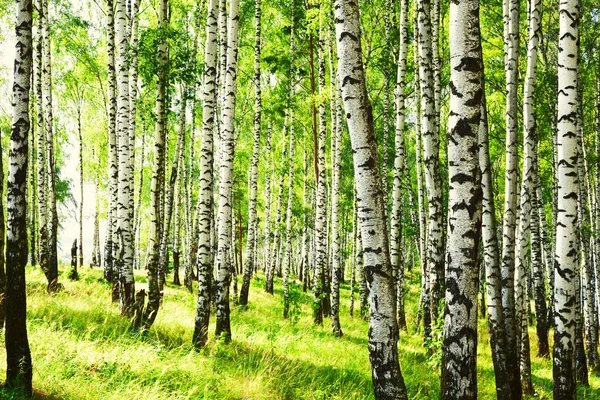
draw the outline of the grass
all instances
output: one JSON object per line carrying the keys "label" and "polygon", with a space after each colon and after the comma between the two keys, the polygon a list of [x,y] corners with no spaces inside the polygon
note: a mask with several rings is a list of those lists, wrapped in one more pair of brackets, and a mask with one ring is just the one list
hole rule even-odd
{"label": "grass", "polygon": [[[349,285],[342,285],[341,322],[345,337],[334,338],[327,318],[323,326],[313,326],[311,316],[311,296],[302,292],[298,286],[293,287],[292,321],[281,318],[283,312],[281,282],[277,280],[273,296],[264,293],[262,276],[255,277],[252,282],[249,307],[245,310],[233,308],[231,318],[233,341],[227,345],[211,339],[204,351],[196,352],[191,345],[196,297],[181,287],[168,285],[165,290],[165,298],[154,325],[147,335],[141,336],[128,330],[129,323],[119,316],[117,305],[110,303],[110,290],[99,269],[81,271],[81,280],[74,282],[66,280],[66,271],[61,277],[65,290],[50,297],[46,292],[44,275],[36,268],[27,267],[29,339],[33,358],[35,399],[116,399],[131,398],[154,399],[373,399],[367,344],[368,323],[357,317],[350,319],[348,307]],[[401,333],[400,354],[403,371],[410,399],[439,398],[439,368],[436,357],[427,356],[421,335],[414,332],[420,276],[409,273],[407,277],[407,315],[410,333]],[[485,321],[480,319],[478,355],[478,389],[480,398],[495,398],[494,377]],[[548,399],[552,397],[552,378],[551,361],[532,356],[533,381],[537,394],[535,398]],[[590,388],[578,387],[578,398],[600,398],[600,378],[590,375]],[[5,349],[0,348],[0,374],[5,375]],[[0,388],[1,399],[19,399],[16,394]],[[144,287],[145,279],[143,272],[136,271],[137,287]],[[532,355],[536,352],[535,333],[530,329]]]}

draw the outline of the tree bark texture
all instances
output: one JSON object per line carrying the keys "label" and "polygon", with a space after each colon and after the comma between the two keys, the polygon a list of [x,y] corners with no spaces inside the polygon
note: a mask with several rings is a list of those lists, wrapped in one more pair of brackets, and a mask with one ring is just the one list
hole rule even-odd
{"label": "tree bark texture", "polygon": [[395,312],[394,284],[390,259],[384,199],[379,171],[377,144],[375,136],[371,104],[368,98],[362,59],[360,23],[358,3],[346,0],[336,0],[334,4],[335,25],[338,50],[338,63],[339,79],[353,151],[358,207],[358,214],[362,236],[366,278],[369,283],[370,324],[368,341],[375,398],[406,399],[407,395],[399,363],[397,342],[398,334]]}

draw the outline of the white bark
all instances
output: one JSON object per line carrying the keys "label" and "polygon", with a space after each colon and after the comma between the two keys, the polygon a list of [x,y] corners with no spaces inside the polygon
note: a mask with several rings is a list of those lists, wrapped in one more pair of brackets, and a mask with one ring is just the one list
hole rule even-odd
{"label": "white bark", "polygon": [[206,29],[205,64],[203,84],[202,144],[200,156],[200,183],[197,215],[198,219],[198,230],[199,234],[198,243],[197,269],[198,273],[198,293],[197,310],[193,338],[193,343],[196,348],[204,346],[208,338],[208,328],[210,313],[210,292],[212,276],[211,247],[211,231],[213,186],[213,131],[215,118],[217,89],[216,85],[217,69],[217,28],[218,0],[209,0]]}
{"label": "white bark", "polygon": [[555,327],[553,357],[554,399],[576,399],[575,366],[574,360],[575,352],[575,305],[576,289],[575,280],[578,276],[578,266],[577,211],[578,192],[577,163],[577,89],[578,53],[579,35],[578,31],[579,11],[578,1],[570,0],[561,0],[559,8],[558,98],[557,140],[558,154],[557,174],[558,182],[558,208],[556,230],[554,290],[554,303]]}
{"label": "white bark", "polygon": [[352,144],[360,224],[364,255],[365,271],[370,287],[369,299],[370,311],[369,349],[375,398],[406,399],[407,395],[399,363],[397,343],[398,335],[395,312],[394,285],[390,260],[384,198],[381,186],[376,139],[374,133],[372,110],[367,92],[362,58],[359,10],[356,2],[336,0],[334,5],[336,34],[338,49],[338,62],[339,80]]}
{"label": "white bark", "polygon": [[218,225],[217,229],[218,239],[217,259],[216,264],[217,268],[216,283],[217,287],[216,304],[216,337],[222,338],[227,341],[231,339],[229,304],[230,267],[227,262],[227,255],[231,245],[232,192],[233,188],[234,124],[236,96],[237,62],[238,49],[239,7],[239,0],[231,0],[229,11],[228,25],[227,62],[224,91],[224,100],[221,112],[221,143],[219,175],[219,190]]}

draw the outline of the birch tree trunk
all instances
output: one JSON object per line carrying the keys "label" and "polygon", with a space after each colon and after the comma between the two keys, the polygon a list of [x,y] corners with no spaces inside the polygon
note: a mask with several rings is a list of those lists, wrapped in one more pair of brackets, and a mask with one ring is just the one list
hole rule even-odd
{"label": "birch tree trunk", "polygon": [[[165,156],[166,114],[166,99],[168,67],[168,50],[166,40],[162,39],[158,41],[158,76],[156,98],[156,113],[157,117],[155,129],[154,162],[151,184],[150,215],[150,228],[148,244],[147,262],[148,303],[145,308],[141,323],[141,329],[146,330],[152,326],[160,306],[159,269],[158,263],[160,242],[162,229],[161,208],[161,199],[162,193],[161,176],[164,176]],[[168,9],[168,0],[160,0],[158,10],[158,18],[159,30],[164,32],[168,27],[167,13]]]}
{"label": "birch tree trunk", "polygon": [[[274,231],[273,248],[272,246],[269,263],[266,264],[265,276],[265,291],[268,293],[273,294],[273,280],[277,261],[277,257],[281,235],[280,222],[281,224],[281,212],[283,195],[284,173],[280,173],[279,190],[277,202]],[[284,131],[287,124],[287,119],[284,124]],[[282,156],[282,161],[285,157],[285,150]]]}
{"label": "birch tree trunk", "polygon": [[265,278],[266,278],[270,262],[271,227],[271,193],[272,159],[271,148],[272,126],[270,121],[267,130],[266,147],[265,186],[265,228],[264,239],[265,243],[264,258],[264,268]]}
{"label": "birch tree trunk", "polygon": [[105,277],[108,281],[113,283],[113,293],[112,300],[116,302],[114,288],[117,283],[117,277],[114,273],[114,260],[113,253],[115,245],[114,240],[114,233],[116,230],[116,216],[118,176],[117,142],[116,131],[117,102],[116,85],[115,52],[115,41],[114,0],[107,0],[107,30],[108,36],[107,41],[108,63],[108,125],[109,179],[109,196],[107,215],[107,228],[105,248]]}
{"label": "birch tree trunk", "polygon": [[215,336],[226,341],[231,341],[230,313],[229,300],[230,267],[227,261],[227,255],[232,245],[231,240],[232,196],[233,185],[234,127],[236,93],[239,15],[238,10],[240,0],[231,0],[229,11],[228,24],[227,62],[222,112],[221,143],[219,178],[218,238],[216,286],[216,327]]}
{"label": "birch tree trunk", "polygon": [[[584,169],[585,157],[583,137],[583,124],[580,110],[578,108],[577,115],[578,165],[577,163],[578,183],[578,207],[577,212],[578,228],[577,228],[579,248],[579,267],[576,284],[576,310],[575,314],[576,320],[575,328],[576,342],[576,360],[577,382],[589,386],[586,354],[583,341],[584,327],[584,304],[587,299],[586,283],[585,281],[590,262],[589,251],[589,237],[585,229],[590,223],[587,210],[587,192],[585,183],[586,179]],[[585,314],[585,329],[586,341],[592,339],[591,326],[588,332],[588,326],[591,316]],[[577,98],[581,98],[581,91]]]}
{"label": "birch tree trunk", "polygon": [[482,230],[483,252],[486,274],[486,288],[488,324],[495,376],[497,398],[507,398],[512,394],[508,375],[506,357],[506,334],[502,309],[502,286],[499,247],[494,199],[494,193],[489,150],[488,128],[486,98],[484,89],[481,101],[481,119],[479,131],[479,159],[482,178]]}
{"label": "birch tree trunk", "polygon": [[99,190],[98,177],[96,177],[95,194],[95,202],[94,223],[93,244],[92,257],[92,261],[90,267],[94,267],[101,266],[100,242],[99,215]]}
{"label": "birch tree trunk", "polygon": [[448,157],[449,173],[447,263],[441,381],[441,399],[477,399],[477,317],[479,265],[479,247],[481,231],[482,205],[481,173],[478,149],[478,137],[481,121],[481,101],[484,89],[484,80],[479,19],[479,0],[462,0],[450,4],[450,85],[452,89],[450,99],[450,112],[448,122]]}
{"label": "birch tree trunk", "polygon": [[[292,219],[293,195],[294,163],[293,159],[294,155],[295,137],[294,127],[293,124],[294,120],[293,99],[290,99],[290,106],[289,111],[290,115],[289,138],[289,144],[290,148],[288,164],[288,201],[286,211],[286,232],[285,253],[283,256],[283,280],[284,302],[283,314],[284,318],[288,318],[289,314],[290,301],[289,296],[289,278],[291,270],[292,256]],[[294,96],[294,90],[291,88],[291,96]],[[293,75],[291,75],[292,79],[292,86],[293,84]],[[291,45],[290,50],[294,47]]]}
{"label": "birch tree trunk", "polygon": [[302,289],[305,293],[308,289],[310,276],[309,257],[309,245],[308,222],[308,216],[306,210],[309,210],[310,205],[308,197],[307,182],[309,174],[307,162],[307,151],[304,151],[303,164],[304,177],[303,180],[303,207],[305,211],[302,218],[302,263],[301,261],[302,269]]}
{"label": "birch tree trunk", "polygon": [[[138,255],[139,247],[137,239],[137,228],[138,224],[140,207],[135,208],[135,184],[134,180],[135,174],[135,142],[137,101],[138,85],[138,42],[139,10],[140,4],[139,0],[131,0],[130,29],[130,44],[129,48],[130,62],[130,76],[129,83],[130,87],[129,92],[130,96],[129,103],[129,124],[130,166],[131,164],[129,205],[130,217],[130,232],[132,260],[132,269],[139,265]],[[144,152],[145,136],[145,130],[142,128],[142,138],[140,170],[140,179],[143,179]],[[138,189],[138,199],[142,194],[143,182]]]}
{"label": "birch tree trunk", "polygon": [[253,150],[251,162],[250,181],[250,194],[248,208],[248,231],[244,264],[244,269],[243,280],[239,300],[239,304],[243,306],[247,305],[250,286],[250,281],[255,267],[254,263],[256,236],[257,236],[255,227],[257,214],[256,207],[257,201],[258,181],[258,167],[260,143],[261,117],[261,108],[262,104],[261,95],[261,71],[260,67],[261,53],[261,0],[255,0],[255,36],[254,69],[255,103],[253,144]]}
{"label": "birch tree trunk", "polygon": [[558,182],[558,210],[556,224],[556,231],[554,289],[554,320],[555,326],[553,356],[554,399],[576,399],[575,366],[575,311],[576,284],[578,265],[577,212],[578,186],[577,169],[577,109],[578,105],[577,92],[578,53],[579,37],[578,29],[579,15],[579,2],[575,0],[561,0],[559,7],[558,100],[557,140],[558,154],[557,174]]}
{"label": "birch tree trunk", "polygon": [[[336,128],[334,133],[335,143],[332,170],[333,179],[332,182],[332,215],[331,219],[332,227],[332,276],[331,287],[332,291],[331,308],[331,318],[333,334],[337,337],[342,337],[343,333],[341,328],[339,316],[340,290],[340,281],[342,280],[343,272],[342,250],[340,234],[340,223],[339,210],[341,162],[342,126],[342,108],[341,89],[337,83],[335,85],[335,106]],[[339,77],[336,77],[335,81],[339,82]],[[382,184],[387,183],[382,180]]]}
{"label": "birch tree trunk", "polygon": [[79,155],[79,174],[80,192],[79,215],[79,238],[78,255],[78,259],[79,267],[83,269],[83,216],[84,194],[84,177],[83,154],[83,138],[81,124],[81,107],[78,110],[77,122],[78,126]]}
{"label": "birch tree trunk", "polygon": [[534,190],[532,193],[532,201],[530,231],[531,231],[531,268],[533,283],[536,323],[536,330],[538,346],[537,356],[549,358],[549,349],[548,332],[546,296],[544,265],[542,258],[542,245],[543,241],[541,223],[537,222],[543,217],[543,208],[541,205],[541,188],[539,176],[539,164],[536,144],[534,155],[534,176],[533,180]]}
{"label": "birch tree trunk", "polygon": [[30,128],[29,101],[32,67],[32,0],[18,0],[17,5],[17,12],[15,28],[16,37],[13,87],[12,92],[13,109],[10,142],[7,193],[7,208],[8,216],[6,250],[6,283],[5,304],[6,310],[10,310],[6,316],[5,342],[6,354],[6,386],[23,391],[23,395],[28,398],[32,396],[32,363],[27,333],[26,286],[25,268],[27,263],[27,181],[28,137]]}
{"label": "birch tree trunk", "polygon": [[442,199],[439,165],[439,131],[436,124],[434,83],[432,53],[432,33],[430,9],[430,0],[418,0],[418,46],[419,76],[421,95],[421,132],[423,139],[424,150],[425,182],[427,188],[428,208],[427,261],[430,284],[430,310],[432,322],[437,320],[439,304],[443,295],[444,269],[444,259],[442,215],[443,214]]}
{"label": "birch tree trunk", "polygon": [[396,109],[394,174],[392,201],[391,230],[391,236],[390,251],[392,267],[397,280],[397,308],[398,324],[400,329],[406,329],[406,319],[404,313],[403,290],[404,292],[404,263],[402,257],[402,221],[403,217],[402,208],[402,179],[404,175],[405,158],[404,139],[405,109],[405,81],[407,50],[408,24],[407,25],[408,4],[408,0],[401,0],[400,9],[400,32],[398,66],[395,95]]}
{"label": "birch tree trunk", "polygon": [[[331,310],[327,309],[329,294],[326,290],[327,262],[327,225],[326,192],[325,183],[326,175],[325,171],[326,143],[326,119],[324,102],[318,103],[319,129],[319,135],[317,144],[318,148],[316,191],[315,237],[316,241],[316,250],[314,284],[314,294],[313,317],[315,324],[322,324],[323,320],[323,314],[327,315]],[[318,60],[318,80],[319,94],[323,94],[325,90],[325,80],[323,46],[323,26],[320,22],[319,31]]]}
{"label": "birch tree trunk", "polygon": [[50,272],[48,262],[49,251],[48,234],[48,204],[46,195],[47,193],[46,146],[44,120],[42,78],[43,62],[43,34],[42,15],[43,11],[42,4],[42,0],[36,0],[36,7],[38,11],[38,17],[36,23],[36,37],[35,78],[36,115],[37,131],[37,168],[38,172],[37,189],[39,220],[39,237],[38,242],[39,246],[39,264],[49,283],[52,278]]}
{"label": "birch tree trunk", "polygon": [[[4,329],[7,314],[6,303],[7,282],[6,269],[7,269],[5,252],[0,250],[0,329]],[[0,249],[4,249],[6,244],[6,231],[5,222],[4,205],[2,200],[0,200]],[[0,199],[4,198],[4,173],[2,157],[0,157]],[[0,155],[2,152],[2,146],[0,142]]]}
{"label": "birch tree trunk", "polygon": [[336,0],[334,6],[335,24],[338,49],[338,64],[339,78],[353,151],[358,207],[364,252],[365,271],[370,287],[369,299],[370,309],[369,349],[375,398],[406,399],[407,395],[399,363],[397,342],[398,338],[398,329],[396,321],[394,287],[389,251],[384,199],[379,171],[377,144],[374,132],[372,110],[366,89],[365,74],[363,69],[359,12],[357,3],[344,0]]}
{"label": "birch tree trunk", "polygon": [[43,52],[44,52],[43,63],[44,83],[43,88],[45,120],[44,122],[46,146],[46,168],[48,184],[47,190],[48,196],[49,226],[48,231],[48,273],[47,277],[48,283],[48,292],[54,292],[59,289],[58,277],[57,242],[58,220],[56,206],[54,146],[52,99],[51,51],[51,45],[49,36],[48,15],[48,0],[41,0],[42,15]]}
{"label": "birch tree trunk", "polygon": [[165,216],[159,253],[159,288],[162,296],[168,264],[168,246],[171,228],[171,223],[173,215],[175,188],[178,178],[180,166],[180,155],[184,148],[186,124],[186,110],[188,91],[186,84],[182,84],[181,93],[179,119],[179,123],[176,147],[171,169],[169,184],[166,189],[165,198],[165,209],[164,207]]}
{"label": "birch tree trunk", "polygon": [[[539,240],[533,244],[534,235],[530,238],[531,226],[537,226],[537,213],[534,221],[531,214],[534,208],[532,198],[535,189],[535,166],[537,135],[535,119],[534,98],[537,70],[537,55],[540,29],[539,25],[540,19],[538,0],[532,0],[529,7],[529,33],[527,57],[527,65],[524,89],[523,112],[523,125],[524,133],[522,178],[520,200],[520,212],[516,246],[514,291],[515,301],[515,314],[517,338],[520,364],[521,384],[523,392],[530,395],[534,393],[531,378],[531,364],[530,360],[528,326],[528,310],[529,298],[527,294],[527,271],[526,260],[529,250],[529,244],[531,240],[532,253],[536,244],[539,250]],[[532,268],[534,263],[538,269],[539,258],[534,258],[532,254]],[[517,129],[516,120],[512,129]],[[516,87],[516,76],[515,78],[514,85]]]}
{"label": "birch tree trunk", "polygon": [[502,298],[504,321],[506,332],[506,360],[508,367],[508,377],[512,391],[510,398],[520,399],[522,395],[519,368],[517,329],[517,318],[515,314],[515,233],[517,201],[518,161],[517,143],[518,135],[517,111],[519,30],[519,17],[520,7],[519,0],[503,0],[504,42],[504,54],[506,85],[506,164],[504,208],[502,233],[503,237],[502,244]]}
{"label": "birch tree trunk", "polygon": [[119,249],[122,258],[118,260],[119,266],[119,303],[121,315],[131,316],[135,293],[133,269],[133,238],[131,233],[130,204],[132,195],[131,178],[133,171],[133,166],[131,165],[129,135],[130,112],[129,75],[128,55],[129,49],[129,36],[127,32],[127,20],[125,0],[117,0],[115,28],[117,37],[118,51],[117,65],[119,86],[117,121],[118,149],[119,153],[117,220],[117,236],[122,239],[124,247]]}
{"label": "birch tree trunk", "polygon": [[[28,213],[29,219],[28,223],[30,251],[29,256],[29,262],[31,266],[37,265],[37,238],[38,234],[36,190],[37,186],[36,153],[36,124],[31,122],[31,133],[29,136],[28,181],[28,196],[30,196]],[[35,68],[32,64],[32,90],[31,95],[34,95],[35,90],[34,86],[37,85],[35,74]],[[4,273],[4,256],[0,256],[2,265],[0,274]],[[0,281],[0,293],[4,293],[5,286]],[[32,104],[32,115],[31,118],[35,120],[35,114],[33,110],[37,107]],[[0,327],[4,326],[4,316],[0,316]],[[0,300],[0,315],[4,311],[2,300]],[[32,32],[32,46],[35,51],[35,40]],[[1,228],[4,229],[4,215],[2,215]],[[5,236],[5,230],[0,235],[3,239]],[[34,50],[35,57],[40,58]],[[3,250],[5,242],[0,245]],[[1,181],[3,181],[3,175]],[[0,277],[0,280],[4,279]]]}
{"label": "birch tree trunk", "polygon": [[211,259],[211,230],[213,190],[213,132],[216,114],[217,90],[216,84],[217,72],[217,31],[218,25],[217,18],[219,11],[218,0],[209,0],[208,7],[206,28],[205,65],[203,77],[203,85],[202,144],[200,156],[200,182],[198,206],[198,230],[199,234],[197,263],[198,283],[198,293],[197,310],[192,342],[196,348],[201,348],[206,344],[208,337],[208,329],[210,313],[210,296],[212,283],[213,269]]}
{"label": "birch tree trunk", "polygon": [[[420,85],[421,77],[419,63],[418,43],[419,39],[418,9],[419,3],[415,2],[415,17],[414,26],[416,42],[414,46],[414,55],[416,80],[420,83],[415,85],[416,111],[416,128],[415,132],[416,140],[416,164],[418,196],[419,217],[420,247],[420,259],[422,274],[420,305],[422,304],[424,335],[425,339],[430,336],[431,324],[430,302],[428,256],[427,247],[428,239],[428,222],[425,209],[425,199],[423,181],[421,118],[421,92]],[[419,314],[417,317],[417,326],[419,326]]]}

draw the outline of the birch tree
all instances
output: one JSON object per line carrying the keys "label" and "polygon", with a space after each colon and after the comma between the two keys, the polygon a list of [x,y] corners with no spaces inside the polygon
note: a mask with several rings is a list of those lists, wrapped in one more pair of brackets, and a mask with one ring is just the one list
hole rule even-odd
{"label": "birch tree", "polygon": [[[168,50],[166,41],[164,37],[158,41],[158,71],[156,95],[156,116],[154,154],[154,161],[151,184],[150,205],[150,228],[148,246],[147,263],[148,302],[144,310],[139,328],[146,330],[150,328],[154,322],[160,306],[159,269],[158,262],[160,241],[162,229],[161,198],[162,191],[161,178],[164,174],[165,165],[166,103],[166,98],[168,66]],[[159,30],[164,32],[168,26],[167,14],[168,10],[168,0],[160,0],[158,10],[158,18]]]}
{"label": "birch tree", "polygon": [[256,209],[258,185],[258,162],[259,158],[262,102],[261,95],[261,71],[260,67],[261,51],[261,0],[255,0],[255,37],[254,60],[255,111],[254,118],[253,153],[252,153],[250,177],[250,192],[248,208],[248,231],[246,247],[246,252],[244,260],[244,268],[243,281],[240,293],[239,304],[243,306],[247,305],[248,301],[248,294],[250,287],[250,280],[255,267],[254,262],[256,236],[256,229],[255,229],[257,213]]}
{"label": "birch tree", "polygon": [[117,65],[119,90],[117,115],[118,159],[119,163],[118,174],[117,229],[117,237],[122,238],[122,248],[118,248],[122,258],[118,259],[119,303],[121,314],[129,316],[134,300],[135,291],[133,269],[133,238],[131,234],[130,203],[132,195],[132,180],[133,166],[131,165],[129,136],[130,112],[129,77],[129,65],[128,61],[129,43],[129,36],[127,30],[127,20],[125,0],[117,0],[115,28],[118,47]]}
{"label": "birch tree", "polygon": [[[325,184],[326,174],[325,170],[326,134],[326,120],[324,103],[320,102],[318,106],[319,126],[319,133],[317,145],[318,147],[318,152],[316,176],[316,202],[315,225],[316,255],[315,253],[314,295],[313,319],[316,324],[322,324],[323,314],[329,312],[325,308],[326,299],[329,295],[325,289],[325,285],[327,262],[327,228],[326,189]],[[323,49],[323,28],[320,22],[319,31],[318,60],[318,78],[319,94],[324,93],[325,79]]]}
{"label": "birch tree", "polygon": [[13,108],[10,141],[7,193],[7,211],[8,215],[6,250],[6,281],[5,308],[10,311],[6,317],[5,337],[6,359],[6,387],[20,389],[27,398],[32,397],[32,363],[27,333],[27,323],[25,269],[27,262],[27,189],[28,136],[30,128],[29,108],[32,65],[32,0],[18,0],[15,30],[16,43],[15,47],[14,76],[12,91],[12,100]]}
{"label": "birch tree", "polygon": [[193,343],[196,348],[204,346],[208,338],[208,329],[210,313],[210,298],[213,270],[210,254],[211,250],[210,229],[212,217],[213,179],[213,131],[215,118],[217,89],[216,85],[217,71],[217,36],[219,5],[218,0],[209,0],[208,7],[206,29],[205,62],[203,77],[203,91],[202,144],[200,156],[200,182],[198,206],[198,233],[199,231],[197,264],[198,278],[198,292],[197,311],[195,321],[193,337]]}
{"label": "birch tree", "polygon": [[[115,33],[114,10],[114,0],[106,0],[107,30],[108,75],[108,141],[109,163],[109,196],[107,215],[107,230],[104,254],[105,258],[105,277],[108,281],[113,283],[113,288],[118,283],[117,277],[114,273],[114,259],[113,255],[114,247],[114,233],[116,230],[116,211],[118,191],[118,163],[116,127],[117,109],[117,96],[116,87],[117,81],[115,63]],[[113,301],[115,301],[114,290],[113,290]]]}
{"label": "birch tree", "polygon": [[418,48],[419,76],[421,96],[420,100],[421,106],[421,133],[423,142],[425,173],[425,182],[427,190],[428,209],[427,238],[427,267],[430,280],[430,310],[432,322],[437,320],[438,309],[443,293],[444,271],[443,249],[442,196],[439,167],[439,131],[436,124],[434,84],[432,53],[432,33],[430,0],[418,0]]}
{"label": "birch tree", "polygon": [[575,366],[575,310],[576,284],[578,266],[577,211],[578,191],[577,164],[578,160],[577,145],[577,81],[579,32],[578,28],[580,7],[578,0],[561,0],[559,4],[558,100],[557,138],[558,156],[557,174],[558,182],[558,209],[556,227],[554,290],[554,322],[555,326],[553,356],[554,399],[576,399]]}
{"label": "birch tree", "polygon": [[396,108],[394,175],[392,201],[391,228],[391,238],[390,249],[391,261],[397,281],[397,310],[399,329],[406,329],[406,323],[404,315],[403,303],[404,279],[404,263],[401,256],[402,236],[402,180],[404,173],[405,158],[404,139],[405,111],[405,81],[407,50],[408,24],[407,25],[408,4],[408,0],[402,0],[400,6],[400,32],[398,66],[395,94]]}
{"label": "birch tree", "polygon": [[229,341],[231,336],[229,298],[230,270],[228,259],[231,244],[232,192],[233,188],[234,126],[236,95],[239,16],[239,0],[231,0],[228,19],[227,60],[223,104],[221,112],[221,143],[219,175],[219,190],[218,225],[217,230],[218,238],[216,282],[216,337]]}
{"label": "birch tree", "polygon": [[510,386],[512,390],[512,398],[521,399],[521,386],[519,372],[519,362],[517,348],[517,325],[515,313],[515,290],[514,286],[515,272],[515,228],[517,212],[517,179],[518,169],[517,138],[518,134],[517,111],[517,93],[519,34],[519,22],[520,2],[516,0],[503,0],[504,46],[504,56],[506,83],[506,164],[504,207],[502,233],[503,237],[502,244],[502,296],[504,319],[507,337],[506,344],[506,351]]}
{"label": "birch tree", "polygon": [[38,172],[37,187],[39,222],[39,237],[38,242],[39,246],[39,264],[49,284],[53,278],[48,265],[49,248],[48,237],[48,205],[46,196],[47,192],[46,151],[46,146],[44,122],[43,81],[42,82],[43,62],[43,34],[42,15],[43,11],[42,4],[42,0],[36,0],[36,6],[38,13],[38,17],[36,21],[35,68],[34,87],[36,102],[37,145],[38,149],[37,156],[37,168]]}
{"label": "birch tree", "polygon": [[484,89],[481,101],[481,118],[479,132],[479,160],[481,172],[482,198],[482,231],[483,253],[486,273],[486,290],[488,327],[495,375],[496,393],[498,398],[509,397],[512,393],[508,376],[505,345],[506,339],[506,334],[502,309],[502,288],[499,243],[497,236],[497,225],[494,198],[494,193],[489,150],[487,110],[486,98]]}
{"label": "birch tree", "polygon": [[[342,142],[342,110],[341,89],[337,83],[335,86],[335,116],[336,120],[334,136],[335,145],[334,149],[332,171],[333,176],[332,183],[332,215],[331,219],[332,227],[332,284],[331,317],[333,334],[338,337],[342,337],[343,333],[341,328],[339,314],[340,292],[340,283],[343,273],[343,267],[340,231],[340,219],[339,215],[340,203],[341,146]],[[339,81],[339,77],[336,77],[335,81]],[[386,182],[382,181],[382,185]]]}
{"label": "birch tree", "polygon": [[477,318],[479,262],[479,249],[482,209],[481,171],[479,166],[478,137],[481,120],[481,101],[484,89],[483,81],[484,77],[479,20],[479,0],[462,0],[450,4],[450,85],[452,89],[450,97],[450,109],[448,123],[448,158],[449,172],[447,262],[441,383],[441,399],[477,399]]}
{"label": "birch tree", "polygon": [[398,330],[396,321],[394,287],[389,251],[384,199],[379,171],[377,145],[374,131],[372,111],[366,88],[362,57],[359,10],[357,2],[335,0],[334,9],[338,57],[339,80],[352,144],[360,225],[364,253],[365,271],[370,287],[369,297],[370,313],[369,349],[375,398],[398,399],[406,399],[407,395],[398,357]]}
{"label": "birch tree", "polygon": [[54,145],[53,115],[52,98],[52,78],[51,47],[48,20],[48,0],[41,0],[42,11],[41,15],[43,42],[43,70],[44,82],[43,86],[44,108],[44,121],[46,156],[46,168],[48,187],[47,186],[48,200],[48,209],[49,217],[47,222],[48,226],[48,271],[47,276],[49,292],[54,292],[59,289],[58,278],[57,242],[58,222],[56,203]]}

